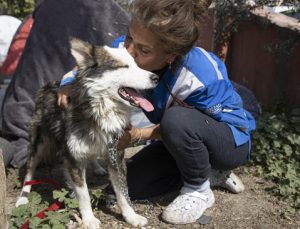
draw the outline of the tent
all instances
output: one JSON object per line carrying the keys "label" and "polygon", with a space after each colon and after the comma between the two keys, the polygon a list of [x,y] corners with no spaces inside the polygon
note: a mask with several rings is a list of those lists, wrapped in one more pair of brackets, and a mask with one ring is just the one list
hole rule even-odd
{"label": "tent", "polygon": [[[8,48],[7,56],[6,57],[3,61],[2,66],[0,63],[0,75],[5,76],[12,76],[15,71],[20,58],[24,47],[32,26],[33,20],[32,16],[30,15],[23,20],[25,21],[19,23],[17,29],[15,30],[14,31],[13,35],[9,41]],[[1,31],[0,35],[2,35],[2,30],[4,30],[5,26],[2,28],[1,26]],[[6,31],[5,37],[7,36],[7,32]],[[0,16],[0,20],[2,17],[4,16]],[[2,50],[2,47],[0,47],[0,50]],[[8,17],[10,16],[6,16],[4,17]],[[6,26],[7,28],[7,24],[5,24]],[[1,24],[1,19],[0,22]]]}
{"label": "tent", "polygon": [[16,31],[21,23],[22,22],[18,19],[12,16],[4,15],[0,15],[0,67],[6,58],[8,50],[14,35]]}

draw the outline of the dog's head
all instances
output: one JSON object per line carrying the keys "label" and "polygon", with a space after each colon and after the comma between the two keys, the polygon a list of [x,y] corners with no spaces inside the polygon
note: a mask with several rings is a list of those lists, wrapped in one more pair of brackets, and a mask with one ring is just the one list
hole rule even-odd
{"label": "dog's head", "polygon": [[105,46],[94,46],[88,43],[75,38],[70,39],[71,52],[77,63],[79,71],[78,76],[79,79],[84,79],[85,85],[88,88],[87,93],[94,97],[100,93],[107,95],[114,99],[126,104],[140,107],[147,111],[152,111],[153,107],[151,103],[146,100],[140,95],[136,91],[154,88],[157,84],[159,79],[158,76],[148,71],[146,71],[138,67],[131,56],[125,48],[112,48]]}

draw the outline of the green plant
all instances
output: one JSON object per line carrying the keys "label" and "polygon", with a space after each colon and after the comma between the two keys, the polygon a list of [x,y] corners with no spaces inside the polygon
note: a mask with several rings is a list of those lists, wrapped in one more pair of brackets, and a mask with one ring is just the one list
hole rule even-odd
{"label": "green plant", "polygon": [[[69,192],[65,189],[59,190],[53,190],[53,199],[63,203],[63,208],[56,211],[45,212],[46,216],[43,220],[34,216],[39,212],[49,207],[49,202],[43,201],[41,195],[36,192],[31,192],[28,197],[29,203],[18,207],[13,209],[10,218],[10,222],[9,229],[17,229],[21,226],[29,219],[29,228],[54,229],[64,229],[66,224],[69,223],[72,218],[73,213],[79,214],[78,209],[78,200],[75,198],[69,198],[68,196]],[[93,203],[94,210],[96,210],[100,200],[108,198],[106,193],[101,189],[97,189],[90,192],[91,200],[92,205]]]}
{"label": "green plant", "polygon": [[91,201],[92,205],[96,210],[98,207],[98,206],[102,199],[103,200],[108,200],[109,198],[107,194],[100,189],[95,190],[91,191]]}
{"label": "green plant", "polygon": [[22,20],[25,17],[33,11],[35,5],[35,1],[33,0],[0,0],[0,14],[5,14],[9,15],[14,16]]}
{"label": "green plant", "polygon": [[29,199],[29,203],[18,207],[13,209],[11,214],[10,221],[9,229],[15,229],[19,228],[29,219],[29,228],[39,228],[46,229],[50,228],[55,229],[64,229],[66,224],[71,220],[72,211],[78,209],[78,201],[75,199],[71,199],[67,197],[68,191],[62,189],[53,191],[53,198],[59,201],[64,203],[64,208],[57,211],[45,212],[46,216],[43,220],[37,217],[34,217],[36,214],[45,209],[49,206],[48,202],[42,200],[41,196],[36,192],[31,192],[28,197]]}
{"label": "green plant", "polygon": [[266,112],[257,120],[257,129],[253,136],[252,149],[252,160],[253,164],[257,169],[258,173],[274,181],[276,184],[273,189],[274,193],[278,195],[282,199],[289,203],[290,208],[288,209],[291,213],[300,208],[300,181],[299,177],[300,171],[300,109],[296,109],[291,112],[285,113],[274,114]]}

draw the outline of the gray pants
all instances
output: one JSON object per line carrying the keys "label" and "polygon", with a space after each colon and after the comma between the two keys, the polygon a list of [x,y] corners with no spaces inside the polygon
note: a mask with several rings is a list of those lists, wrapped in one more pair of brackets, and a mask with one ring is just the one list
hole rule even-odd
{"label": "gray pants", "polygon": [[173,191],[181,187],[184,182],[193,186],[199,186],[208,179],[211,168],[222,170],[230,170],[242,165],[248,161],[248,143],[237,147],[235,146],[235,142],[231,131],[227,124],[217,121],[196,109],[190,109],[178,106],[174,106],[166,111],[161,122],[161,134],[163,141],[156,141],[144,148],[134,156],[130,160],[127,165],[128,171],[128,183],[130,196],[134,199],[141,199],[162,194],[168,192]]}

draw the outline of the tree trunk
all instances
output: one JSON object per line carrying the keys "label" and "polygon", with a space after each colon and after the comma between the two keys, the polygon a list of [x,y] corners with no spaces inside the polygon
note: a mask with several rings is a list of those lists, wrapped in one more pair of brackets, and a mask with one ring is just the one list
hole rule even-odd
{"label": "tree trunk", "polygon": [[6,221],[5,208],[6,190],[6,179],[5,168],[3,159],[2,150],[0,149],[0,185],[0,227],[6,229]]}

